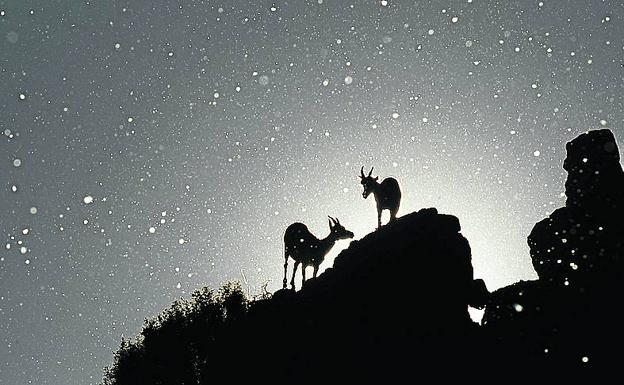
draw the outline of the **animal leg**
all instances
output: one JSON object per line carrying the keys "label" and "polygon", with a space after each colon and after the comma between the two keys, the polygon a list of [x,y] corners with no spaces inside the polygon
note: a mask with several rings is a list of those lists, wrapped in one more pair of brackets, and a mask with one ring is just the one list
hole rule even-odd
{"label": "animal leg", "polygon": [[302,264],[302,287],[303,285],[303,284],[306,280],[306,265],[304,264]]}
{"label": "animal leg", "polygon": [[287,287],[287,272],[288,260],[288,256],[285,257],[284,267],[284,271],[283,288],[286,289]]}
{"label": "animal leg", "polygon": [[393,209],[390,213],[391,217],[390,215],[390,222],[392,222],[396,220],[396,215],[398,211],[398,208]]}
{"label": "animal leg", "polygon": [[301,262],[295,261],[293,269],[292,277],[291,282],[291,287],[294,291],[295,287],[295,275],[298,267],[300,263]]}
{"label": "animal leg", "polygon": [[377,210],[378,214],[378,225],[377,229],[380,229],[381,227],[381,222],[382,210],[380,209]]}
{"label": "animal leg", "polygon": [[313,276],[313,278],[316,278],[317,276],[318,271],[319,267],[319,265],[314,265]]}

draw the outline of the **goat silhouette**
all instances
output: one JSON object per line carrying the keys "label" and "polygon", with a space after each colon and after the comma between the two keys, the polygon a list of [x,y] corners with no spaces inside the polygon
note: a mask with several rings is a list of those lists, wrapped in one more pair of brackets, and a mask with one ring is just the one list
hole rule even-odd
{"label": "goat silhouette", "polygon": [[399,185],[396,179],[392,178],[385,178],[381,183],[377,183],[378,177],[372,177],[373,167],[367,176],[365,176],[362,166],[360,178],[364,189],[362,196],[366,200],[370,193],[374,195],[377,207],[378,221],[378,230],[381,226],[381,218],[382,212],[385,208],[390,211],[390,222],[394,221],[400,205],[401,193]]}
{"label": "goat silhouette", "polygon": [[289,256],[294,260],[294,265],[291,282],[292,289],[295,289],[295,275],[299,264],[302,264],[302,286],[306,279],[305,270],[307,266],[314,266],[313,276],[315,279],[320,265],[323,261],[325,256],[334,245],[336,241],[342,239],[353,238],[354,234],[344,228],[336,218],[329,217],[330,234],[325,238],[319,239],[308,230],[307,226],[302,223],[294,223],[288,226],[284,235],[284,270],[283,289],[287,288],[287,269]]}

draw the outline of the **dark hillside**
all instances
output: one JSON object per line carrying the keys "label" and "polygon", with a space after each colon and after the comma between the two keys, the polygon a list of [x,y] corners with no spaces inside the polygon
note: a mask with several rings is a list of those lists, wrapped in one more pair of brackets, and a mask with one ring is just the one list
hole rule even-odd
{"label": "dark hillside", "polygon": [[236,380],[258,379],[313,380],[329,376],[353,380],[394,377],[399,378],[418,367],[429,370],[435,367],[466,365],[470,363],[479,327],[469,319],[467,304],[483,302],[486,291],[482,281],[474,281],[469,243],[461,234],[458,218],[440,214],[434,209],[425,209],[405,216],[358,241],[354,242],[337,257],[333,266],[316,279],[308,280],[300,291],[280,290],[268,298],[256,300],[247,305],[238,291],[229,287],[219,297],[205,291],[196,293],[194,302],[174,305],[159,321],[147,325],[143,332],[144,341],[120,349],[121,358],[110,372],[111,383],[123,384],[150,383],[207,383],[217,378]]}
{"label": "dark hillside", "polygon": [[[568,144],[564,167],[568,172],[566,205],[535,225],[528,239],[532,260],[540,279],[533,281],[522,281],[489,294],[482,280],[474,280],[469,242],[461,235],[458,218],[438,213],[436,209],[425,209],[404,216],[357,241],[353,241],[320,277],[307,281],[300,291],[284,290],[248,302],[236,286],[228,285],[216,294],[205,288],[195,293],[192,301],[177,302],[157,318],[147,323],[138,342],[124,342],[106,379],[109,384],[207,384],[219,381],[325,382],[398,382],[424,380],[432,376],[463,379],[479,374],[486,383],[528,376],[578,380],[580,371],[607,376],[618,372],[622,356],[620,349],[624,340],[623,280],[624,268],[624,178],[614,137],[608,129],[586,133]],[[470,321],[467,306],[486,307],[482,327]]]}

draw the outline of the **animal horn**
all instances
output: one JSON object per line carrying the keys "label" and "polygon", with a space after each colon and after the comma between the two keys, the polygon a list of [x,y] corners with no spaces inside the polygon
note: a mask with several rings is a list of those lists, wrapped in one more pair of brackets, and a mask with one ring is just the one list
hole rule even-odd
{"label": "animal horn", "polygon": [[328,217],[330,221],[330,227],[332,227],[336,225],[336,220],[330,216],[328,216]]}
{"label": "animal horn", "polygon": [[363,169],[363,165],[361,168],[361,176],[359,177],[364,178],[365,178],[364,172]]}
{"label": "animal horn", "polygon": [[370,177],[372,174],[374,167],[371,167],[371,169],[368,175]]}

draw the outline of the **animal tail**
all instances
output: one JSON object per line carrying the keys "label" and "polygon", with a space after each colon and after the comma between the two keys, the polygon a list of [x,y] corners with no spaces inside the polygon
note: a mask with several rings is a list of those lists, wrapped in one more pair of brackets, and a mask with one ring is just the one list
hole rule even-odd
{"label": "animal tail", "polygon": [[284,274],[283,285],[283,289],[286,289],[287,287],[287,270],[288,262],[287,247],[285,241],[284,244],[284,260],[285,258],[284,265]]}

